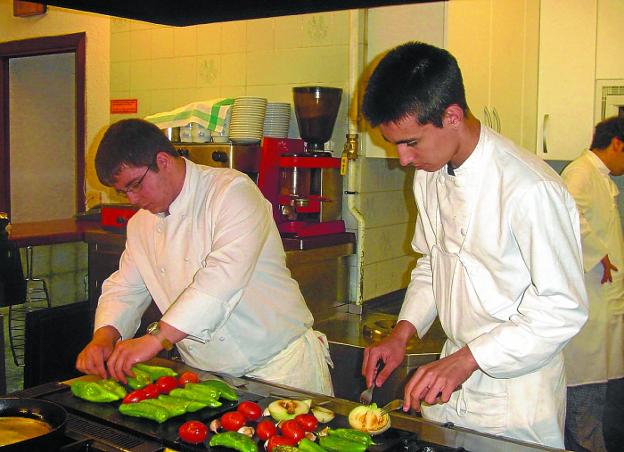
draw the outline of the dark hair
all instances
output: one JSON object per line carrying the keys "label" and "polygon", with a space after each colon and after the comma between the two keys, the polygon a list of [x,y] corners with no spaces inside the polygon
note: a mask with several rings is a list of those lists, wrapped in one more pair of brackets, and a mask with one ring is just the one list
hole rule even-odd
{"label": "dark hair", "polygon": [[[95,160],[95,164],[97,175],[101,183],[107,186],[112,186],[123,165],[134,167],[147,166],[153,165],[158,152],[164,152],[177,157],[179,154],[164,133],[156,125],[141,119],[125,119],[112,124],[107,130],[97,149]],[[153,170],[158,171],[157,165]]]}
{"label": "dark hair", "polygon": [[457,103],[466,113],[467,107],[462,76],[456,60],[448,51],[420,42],[408,42],[393,49],[386,54],[375,69],[368,82],[363,101],[362,111],[366,119],[375,127],[383,123],[396,122],[408,116],[414,115],[421,125],[431,123],[438,127],[442,127],[442,118],[447,107]]}
{"label": "dark hair", "polygon": [[623,141],[624,141],[624,118],[616,117],[610,117],[600,122],[596,125],[590,149],[598,149],[598,150],[607,148],[611,142],[612,138],[616,137]]}

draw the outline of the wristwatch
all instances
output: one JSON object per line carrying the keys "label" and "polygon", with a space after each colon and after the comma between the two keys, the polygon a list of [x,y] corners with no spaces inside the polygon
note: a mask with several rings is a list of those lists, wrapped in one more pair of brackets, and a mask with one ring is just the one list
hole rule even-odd
{"label": "wristwatch", "polygon": [[159,323],[158,321],[150,324],[146,329],[147,333],[155,337],[160,340],[162,346],[166,351],[170,351],[173,349],[173,345],[166,337],[162,337]]}

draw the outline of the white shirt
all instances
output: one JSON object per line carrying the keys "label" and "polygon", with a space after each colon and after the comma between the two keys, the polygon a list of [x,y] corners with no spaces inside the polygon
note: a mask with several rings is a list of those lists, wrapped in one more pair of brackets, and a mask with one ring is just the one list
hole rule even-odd
{"label": "white shirt", "polygon": [[120,260],[120,268],[104,282],[96,313],[95,330],[107,324],[114,326],[125,339],[132,337],[138,328],[141,316],[152,298],[163,314],[162,320],[190,336],[176,344],[184,361],[194,367],[240,375],[261,367],[307,331],[314,321],[299,290],[286,265],[282,242],[272,216],[271,206],[248,176],[234,170],[204,167],[186,160],[186,174],[182,191],[169,207],[169,216],[141,210],[128,221],[126,248]]}
{"label": "white shirt", "polygon": [[[444,238],[436,236],[436,219],[440,217],[439,185],[453,179],[453,185],[468,187],[453,195],[456,200],[463,197],[468,206],[456,205],[457,212],[469,209],[474,212],[459,256],[481,305],[469,327],[458,329],[462,332],[454,339],[458,345],[468,344],[480,368],[490,376],[501,378],[515,377],[534,371],[549,362],[579,330],[587,318],[587,297],[583,281],[578,213],[574,201],[555,172],[536,156],[520,149],[508,140],[482,126],[479,144],[463,165],[455,170],[455,176],[449,176],[445,168],[434,172],[417,171],[414,180],[414,193],[419,210],[412,248],[422,255],[413,271],[399,319],[411,321],[421,338],[438,314],[432,286],[430,255],[431,247],[438,243],[452,252],[453,245],[444,244]],[[464,309],[461,300],[456,300],[458,310]],[[474,189],[475,182],[480,182],[480,189]]]}

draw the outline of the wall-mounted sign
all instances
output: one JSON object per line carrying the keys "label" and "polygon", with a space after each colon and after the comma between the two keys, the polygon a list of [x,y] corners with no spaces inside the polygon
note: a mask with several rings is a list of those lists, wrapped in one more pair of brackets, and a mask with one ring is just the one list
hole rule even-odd
{"label": "wall-mounted sign", "polygon": [[111,99],[110,112],[112,114],[129,114],[138,112],[138,99]]}
{"label": "wall-mounted sign", "polygon": [[45,14],[46,12],[47,6],[44,4],[37,3],[25,1],[13,0],[13,15],[16,17],[26,17]]}

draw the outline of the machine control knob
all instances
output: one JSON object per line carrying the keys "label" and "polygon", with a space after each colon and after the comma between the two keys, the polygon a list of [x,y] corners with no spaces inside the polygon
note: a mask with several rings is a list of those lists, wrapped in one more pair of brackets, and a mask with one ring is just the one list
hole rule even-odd
{"label": "machine control knob", "polygon": [[216,162],[221,162],[226,163],[228,160],[228,156],[226,152],[220,151],[214,151],[212,154],[212,159]]}
{"label": "machine control knob", "polygon": [[299,198],[295,200],[295,205],[298,207],[304,207],[308,205],[309,204],[309,200],[306,198]]}

